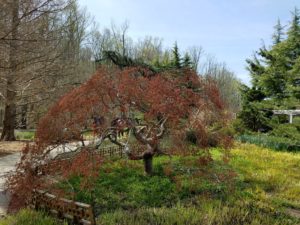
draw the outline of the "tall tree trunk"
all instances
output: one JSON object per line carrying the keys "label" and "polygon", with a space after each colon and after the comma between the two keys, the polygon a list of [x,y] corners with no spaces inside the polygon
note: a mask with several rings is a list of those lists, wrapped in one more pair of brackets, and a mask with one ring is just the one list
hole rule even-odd
{"label": "tall tree trunk", "polygon": [[10,104],[6,104],[5,109],[4,119],[3,124],[3,129],[1,137],[1,140],[6,141],[12,141],[16,140],[15,138],[14,131],[16,115],[16,107],[14,103]]}
{"label": "tall tree trunk", "polygon": [[5,113],[4,114],[3,129],[0,140],[11,141],[15,140],[14,132],[16,119],[16,88],[15,81],[16,83],[17,63],[17,50],[18,46],[17,41],[18,34],[19,16],[19,0],[14,0],[11,5],[12,13],[11,35],[11,39],[9,47],[9,61],[10,71],[7,75],[6,88]]}

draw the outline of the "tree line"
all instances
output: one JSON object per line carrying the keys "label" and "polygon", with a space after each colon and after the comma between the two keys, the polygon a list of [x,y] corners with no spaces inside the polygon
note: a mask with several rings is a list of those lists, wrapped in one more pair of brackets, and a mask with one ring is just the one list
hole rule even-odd
{"label": "tree line", "polygon": [[230,109],[235,112],[239,109],[239,98],[238,91],[239,82],[226,65],[207,55],[202,48],[197,46],[191,47],[181,52],[176,42],[172,48],[164,48],[162,38],[148,36],[135,42],[128,34],[129,23],[125,22],[119,26],[112,23],[110,27],[101,29],[84,8],[80,8],[76,0],[0,0],[0,108],[3,104],[4,116],[1,140],[15,140],[14,128],[34,128],[38,120],[55,100],[71,89],[85,82],[96,70],[102,64],[108,65],[113,62],[108,59],[108,52],[127,62],[133,61],[143,63],[155,68],[178,67],[189,67],[206,77],[217,81],[223,100],[228,103]]}

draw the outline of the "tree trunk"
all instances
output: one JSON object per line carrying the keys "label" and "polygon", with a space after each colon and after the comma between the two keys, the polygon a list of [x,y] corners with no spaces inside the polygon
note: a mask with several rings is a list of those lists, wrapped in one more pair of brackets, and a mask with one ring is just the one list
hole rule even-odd
{"label": "tree trunk", "polygon": [[7,81],[6,86],[6,93],[5,108],[3,125],[3,129],[0,140],[9,141],[14,141],[15,137],[14,133],[16,118],[16,85],[15,87],[17,68],[17,50],[18,46],[17,41],[18,34],[19,14],[19,0],[14,0],[12,6],[12,10],[11,39],[9,48],[9,62],[10,70],[6,77]]}
{"label": "tree trunk", "polygon": [[144,167],[145,173],[148,175],[152,175],[153,169],[153,154],[148,152],[147,152],[143,155]]}
{"label": "tree trunk", "polygon": [[3,130],[1,136],[1,140],[4,141],[12,141],[16,140],[14,133],[15,122],[16,114],[16,109],[15,104],[7,104],[5,108],[5,112],[3,124],[4,124]]}

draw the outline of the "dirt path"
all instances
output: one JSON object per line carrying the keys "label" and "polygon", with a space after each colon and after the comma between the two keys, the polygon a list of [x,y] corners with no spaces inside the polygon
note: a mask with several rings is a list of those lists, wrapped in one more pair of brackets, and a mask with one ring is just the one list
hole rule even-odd
{"label": "dirt path", "polygon": [[0,157],[4,155],[10,154],[13,153],[20,152],[26,144],[26,142],[18,141],[13,141],[9,142],[0,142]]}
{"label": "dirt path", "polygon": [[[14,141],[16,142],[0,142],[0,217],[6,215],[8,205],[9,201],[9,194],[6,190],[5,183],[7,174],[13,171],[14,171],[16,163],[20,160],[21,155],[21,151],[26,144],[26,142]],[[64,146],[59,146],[53,149],[51,156],[53,157],[64,152],[67,152],[76,150],[81,144],[81,142],[71,143]]]}
{"label": "dirt path", "polygon": [[20,159],[21,154],[17,152],[18,153],[14,153],[4,156],[3,155],[0,159],[0,216],[2,216],[6,214],[7,209],[9,201],[9,195],[5,187],[6,176],[7,174],[15,169],[15,165]]}

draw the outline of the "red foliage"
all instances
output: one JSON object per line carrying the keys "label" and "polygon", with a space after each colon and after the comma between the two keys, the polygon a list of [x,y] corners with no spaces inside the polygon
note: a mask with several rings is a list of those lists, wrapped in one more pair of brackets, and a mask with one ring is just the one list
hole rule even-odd
{"label": "red foliage", "polygon": [[[175,137],[173,146],[170,146],[170,150],[179,151],[185,150],[183,133],[188,129],[192,129],[196,132],[199,144],[204,147],[208,145],[208,127],[215,123],[224,121],[224,107],[215,84],[211,81],[204,80],[191,70],[177,72],[171,71],[164,72],[155,76],[147,76],[147,71],[136,68],[119,69],[103,67],[99,69],[93,77],[84,84],[65,95],[57,102],[39,122],[36,134],[36,144],[25,147],[22,160],[18,167],[17,171],[10,179],[10,187],[13,193],[14,201],[18,200],[20,206],[24,204],[28,198],[31,189],[49,185],[45,181],[45,174],[49,176],[57,174],[67,176],[73,174],[80,174],[86,177],[95,176],[95,165],[100,166],[103,159],[91,155],[91,150],[84,149],[72,161],[53,161],[49,155],[52,149],[59,145],[77,140],[83,141],[82,131],[91,127],[100,136],[109,129],[114,121],[114,128],[116,132],[122,131],[127,128],[135,129],[135,136],[139,142],[148,146],[143,156],[148,157],[161,152],[159,148],[159,141],[166,127],[169,136]],[[140,159],[144,157],[130,155],[131,159]],[[94,118],[102,119],[95,127]],[[137,118],[142,121],[136,123]],[[136,128],[141,126],[143,129]]]}

